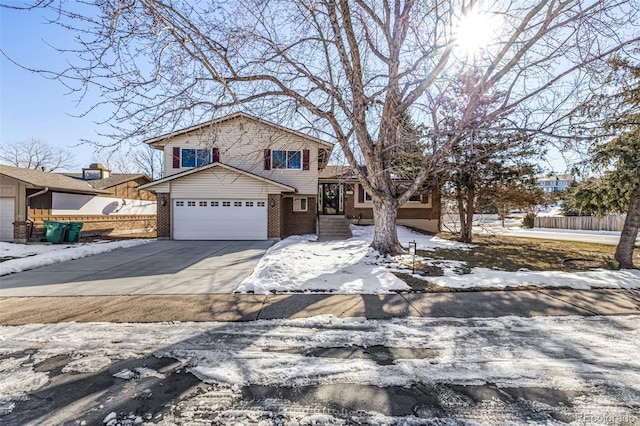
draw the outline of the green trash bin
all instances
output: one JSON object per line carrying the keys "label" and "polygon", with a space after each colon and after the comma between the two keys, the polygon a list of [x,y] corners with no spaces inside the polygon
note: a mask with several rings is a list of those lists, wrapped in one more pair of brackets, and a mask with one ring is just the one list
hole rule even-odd
{"label": "green trash bin", "polygon": [[78,242],[80,237],[81,230],[83,226],[83,222],[69,222],[66,231],[64,238],[64,242]]}
{"label": "green trash bin", "polygon": [[45,233],[45,237],[47,241],[56,244],[61,244],[64,240],[65,234],[68,224],[63,222],[49,221],[44,221]]}

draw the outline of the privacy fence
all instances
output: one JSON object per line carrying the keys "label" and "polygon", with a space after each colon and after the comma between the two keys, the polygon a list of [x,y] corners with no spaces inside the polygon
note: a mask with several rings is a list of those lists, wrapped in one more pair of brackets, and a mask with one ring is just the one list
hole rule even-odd
{"label": "privacy fence", "polygon": [[603,218],[599,218],[594,216],[582,216],[560,217],[534,217],[534,228],[551,228],[562,229],[585,230],[608,231],[622,231],[625,219],[624,215],[620,216],[608,216]]}

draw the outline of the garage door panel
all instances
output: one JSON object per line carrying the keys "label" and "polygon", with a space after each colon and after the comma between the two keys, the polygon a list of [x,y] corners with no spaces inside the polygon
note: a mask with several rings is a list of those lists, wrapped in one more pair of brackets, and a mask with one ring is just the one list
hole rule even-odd
{"label": "garage door panel", "polygon": [[14,236],[13,224],[14,220],[15,208],[15,200],[12,198],[0,198],[0,241],[12,241]]}
{"label": "garage door panel", "polygon": [[205,200],[173,200],[173,238],[177,240],[267,240],[267,217],[266,200],[218,200],[209,199]]}

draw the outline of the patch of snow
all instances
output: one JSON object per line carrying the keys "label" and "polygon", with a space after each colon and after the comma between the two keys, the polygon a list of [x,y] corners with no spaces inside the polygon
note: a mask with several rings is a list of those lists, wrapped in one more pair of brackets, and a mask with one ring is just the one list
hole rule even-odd
{"label": "patch of snow", "polygon": [[128,369],[124,369],[112,375],[115,377],[124,380],[128,380],[133,379],[136,375],[134,372]]}
{"label": "patch of snow", "polygon": [[[236,386],[254,384],[300,386],[345,382],[381,386],[406,386],[416,382],[433,383],[480,384],[490,382],[502,386],[540,386],[561,389],[578,389],[586,384],[622,383],[640,393],[640,360],[637,356],[637,343],[640,338],[640,316],[592,317],[510,317],[459,319],[449,318],[407,318],[380,320],[320,316],[293,320],[263,320],[245,323],[187,323],[123,324],[89,323],[40,324],[0,328],[0,332],[18,350],[35,349],[59,354],[82,353],[95,349],[97,342],[112,341],[110,350],[115,358],[137,353],[185,360],[191,372],[205,382]],[[307,355],[309,348],[366,348],[380,345],[390,348],[429,349],[434,353],[431,357],[396,358],[392,364],[382,365],[369,358],[356,357],[340,358]],[[13,361],[0,378],[0,397],[15,396],[35,389],[47,382],[47,373],[34,373],[32,364],[19,366]],[[79,337],[71,341],[63,339],[70,333]]]}
{"label": "patch of snow", "polygon": [[115,412],[111,412],[104,418],[103,423],[108,424],[112,421],[117,419],[117,413]]}
{"label": "patch of snow", "polygon": [[63,367],[62,372],[65,373],[91,373],[99,371],[106,367],[112,363],[111,359],[105,356],[101,355],[88,355],[90,356],[85,356],[70,362],[65,366]]}
{"label": "patch of snow", "polygon": [[[411,273],[412,255],[389,257],[382,256],[369,247],[373,237],[373,226],[352,226],[352,239],[318,242],[315,236],[296,236],[287,238],[270,248],[255,269],[253,274],[240,284],[235,292],[264,294],[294,292],[325,292],[349,294],[382,294],[397,291],[405,291],[410,288],[391,272]],[[414,275],[415,277],[444,287],[459,288],[487,287],[498,288],[531,285],[547,287],[565,287],[584,289],[607,287],[632,289],[640,287],[640,270],[598,270],[582,272],[544,271],[529,271],[524,268],[514,273],[485,268],[474,268],[462,275],[465,262],[433,259],[416,255],[416,261],[442,269],[444,273],[442,277]],[[405,227],[398,227],[398,238],[405,247],[415,240],[418,250],[430,251],[439,248],[457,250],[473,250],[475,246],[415,232]]]}
{"label": "patch of snow", "polygon": [[135,369],[136,372],[140,378],[150,377],[154,377],[162,379],[166,378],[165,377],[165,375],[156,371],[156,370],[145,367],[139,367]]}
{"label": "patch of snow", "polygon": [[148,243],[153,240],[145,239],[137,239],[135,240],[129,240],[106,242],[78,243],[73,245],[57,244],[21,244],[0,242],[0,257],[14,257],[15,259],[8,260],[0,263],[0,276],[40,267],[61,262],[85,257],[114,250],[121,248],[126,248]]}
{"label": "patch of snow", "polygon": [[[384,294],[396,291],[409,290],[408,286],[389,271],[384,265],[383,256],[369,247],[373,238],[373,226],[352,226],[353,237],[346,240],[318,241],[315,235],[289,237],[271,247],[263,257],[252,274],[239,285],[235,292],[246,293],[269,294],[273,292],[307,292],[314,291],[344,294]],[[432,250],[438,247],[444,248],[469,249],[473,246],[418,233],[404,227],[398,227],[398,238],[405,247],[411,241],[416,241],[417,247],[422,250]]]}
{"label": "patch of snow", "polygon": [[502,288],[531,285],[543,287],[568,287],[576,289],[609,288],[631,289],[640,288],[640,271],[634,270],[608,270],[600,269],[584,272],[540,271],[534,271],[520,270],[516,272],[510,272],[481,268],[472,268],[470,274],[459,274],[454,272],[454,268],[444,268],[445,276],[440,277],[415,275],[416,277],[441,286],[453,288],[476,288],[481,287]]}

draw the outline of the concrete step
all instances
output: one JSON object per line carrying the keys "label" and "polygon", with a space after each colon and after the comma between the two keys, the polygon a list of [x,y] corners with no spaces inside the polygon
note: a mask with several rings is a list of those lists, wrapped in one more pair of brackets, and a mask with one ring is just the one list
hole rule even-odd
{"label": "concrete step", "polygon": [[352,236],[350,229],[349,222],[342,216],[321,216],[319,218],[319,238],[327,238],[331,239],[348,238]]}

